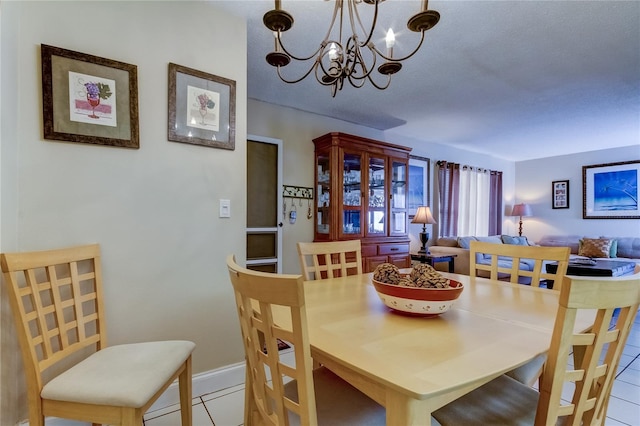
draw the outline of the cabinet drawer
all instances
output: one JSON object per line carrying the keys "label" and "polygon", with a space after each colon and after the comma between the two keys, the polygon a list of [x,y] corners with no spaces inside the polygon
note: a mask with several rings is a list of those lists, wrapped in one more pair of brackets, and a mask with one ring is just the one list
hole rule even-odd
{"label": "cabinet drawer", "polygon": [[411,267],[411,263],[410,256],[407,254],[404,254],[395,256],[397,255],[388,256],[388,262],[392,264],[393,264],[399,268],[409,268]]}
{"label": "cabinet drawer", "polygon": [[364,264],[364,273],[374,272],[377,266],[381,264],[389,262],[387,256],[375,256],[373,257],[368,257],[363,260]]}
{"label": "cabinet drawer", "polygon": [[364,243],[361,247],[361,253],[363,257],[366,257],[375,256],[378,254],[377,251],[377,245],[373,244],[364,245]]}
{"label": "cabinet drawer", "polygon": [[409,243],[405,244],[382,244],[378,245],[378,255],[393,255],[405,253],[409,253]]}

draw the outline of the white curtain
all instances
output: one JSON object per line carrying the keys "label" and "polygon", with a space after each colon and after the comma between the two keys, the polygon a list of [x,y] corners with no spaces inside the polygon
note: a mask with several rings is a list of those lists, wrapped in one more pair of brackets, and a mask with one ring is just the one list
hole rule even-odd
{"label": "white curtain", "polygon": [[459,204],[457,235],[462,236],[487,236],[489,231],[490,193],[490,174],[488,170],[465,166],[460,171],[460,181]]}

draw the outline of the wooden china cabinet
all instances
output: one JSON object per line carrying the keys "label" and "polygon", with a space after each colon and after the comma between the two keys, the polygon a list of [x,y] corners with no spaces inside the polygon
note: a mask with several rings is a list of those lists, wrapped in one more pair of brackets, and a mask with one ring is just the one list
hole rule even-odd
{"label": "wooden china cabinet", "polygon": [[364,272],[371,272],[381,263],[390,262],[401,268],[410,267],[407,207],[408,185],[408,164],[411,148],[335,132],[314,139],[315,151],[315,171],[316,207],[314,241],[333,241],[353,239],[361,239]]}

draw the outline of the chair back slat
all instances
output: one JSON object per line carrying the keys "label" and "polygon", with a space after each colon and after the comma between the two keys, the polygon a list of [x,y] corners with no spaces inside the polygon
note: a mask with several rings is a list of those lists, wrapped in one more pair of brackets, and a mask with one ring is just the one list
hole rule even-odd
{"label": "chair back slat", "polygon": [[[230,279],[234,289],[237,310],[240,323],[247,364],[247,390],[252,392],[256,411],[250,415],[256,423],[266,423],[272,425],[289,425],[289,412],[297,414],[304,425],[317,425],[317,418],[312,373],[312,362],[307,327],[303,281],[302,276],[296,275],[271,274],[245,269],[236,264],[233,256],[229,256],[227,263]],[[283,337],[292,346],[295,356],[295,365],[287,365],[281,360],[278,348],[278,339]],[[291,379],[296,380],[298,400],[294,401],[285,395],[285,384]],[[283,313],[287,313],[287,319],[277,325],[274,321],[274,314],[278,310],[278,318],[283,318]]]}
{"label": "chair back slat", "polygon": [[[540,385],[540,394],[535,425],[556,424],[556,418],[564,416],[564,425],[602,425],[606,416],[608,402],[623,349],[640,306],[640,273],[628,277],[606,278],[584,277],[565,277],[560,293],[560,300],[549,354]],[[585,332],[576,334],[576,319],[581,315],[595,315],[593,325]],[[572,367],[567,367],[570,354],[574,358]],[[572,386],[572,395],[565,394]],[[563,399],[572,401],[567,404]]]}
{"label": "chair back slat", "polygon": [[[523,282],[539,288],[541,282],[553,283],[553,289],[558,291],[567,270],[570,252],[570,247],[553,247],[525,246],[509,244],[500,244],[476,241],[470,241],[470,272],[471,276],[481,275],[483,270],[485,275],[492,279],[508,280],[513,283]],[[546,265],[554,261],[558,265],[554,273],[547,272]],[[510,259],[508,266],[500,263]],[[532,270],[527,269],[532,266]]]}
{"label": "chair back slat", "polygon": [[299,257],[303,274],[306,280],[313,280],[331,278],[356,274],[362,274],[363,269],[362,264],[361,245],[360,240],[347,240],[345,241],[319,242],[306,243],[308,242],[299,242],[297,245]]}
{"label": "chair back slat", "polygon": [[70,355],[89,347],[98,350],[106,346],[102,300],[102,284],[100,266],[100,252],[98,244],[65,249],[19,253],[4,253],[0,258],[5,283],[8,287],[8,293],[14,316],[30,389],[38,392],[43,388],[43,372]]}

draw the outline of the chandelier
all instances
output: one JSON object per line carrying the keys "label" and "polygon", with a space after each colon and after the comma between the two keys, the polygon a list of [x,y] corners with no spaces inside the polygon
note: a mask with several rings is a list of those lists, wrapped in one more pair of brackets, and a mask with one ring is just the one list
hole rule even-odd
{"label": "chandelier", "polygon": [[[408,20],[407,25],[409,30],[420,33],[420,39],[414,50],[402,57],[394,57],[393,48],[396,40],[392,29],[388,29],[385,41],[385,49],[379,49],[372,40],[377,23],[379,5],[385,0],[336,0],[332,18],[328,31],[316,50],[307,56],[295,56],[283,45],[282,34],[292,27],[294,20],[292,16],[281,8],[281,0],[275,0],[275,9],[266,13],[263,18],[264,25],[273,32],[275,40],[275,51],[268,53],[265,61],[277,68],[278,78],[287,83],[299,83],[312,73],[320,84],[331,87],[332,97],[342,88],[345,80],[358,89],[368,81],[377,89],[384,90],[390,85],[391,76],[402,69],[401,62],[413,56],[420,48],[424,40],[425,31],[430,29],[438,23],[440,16],[437,11],[428,10],[428,0],[422,0],[421,11]],[[286,79],[280,70],[293,60],[310,63],[309,68],[298,78]],[[363,26],[358,7],[373,8],[372,17],[369,27]],[[345,31],[350,29],[350,34]]]}

